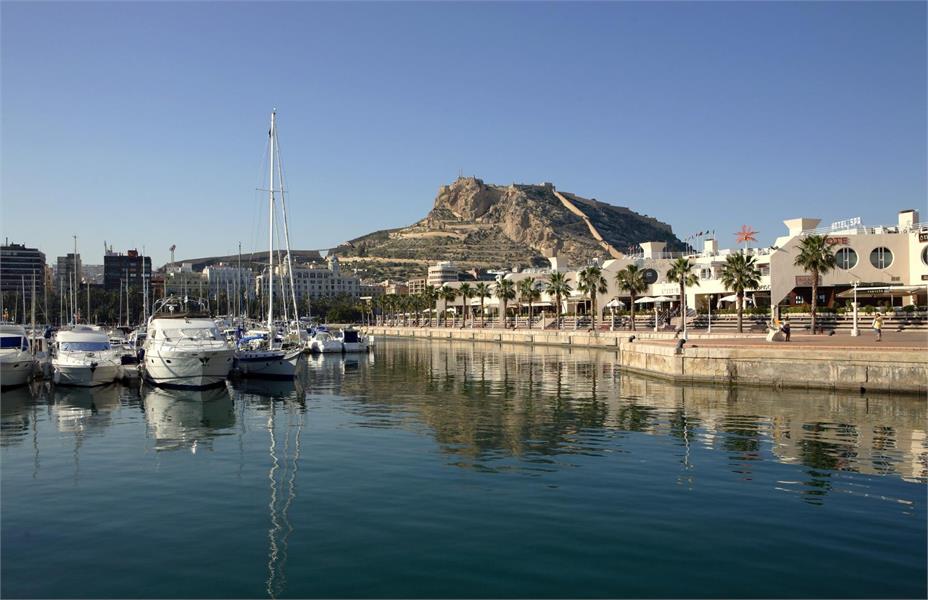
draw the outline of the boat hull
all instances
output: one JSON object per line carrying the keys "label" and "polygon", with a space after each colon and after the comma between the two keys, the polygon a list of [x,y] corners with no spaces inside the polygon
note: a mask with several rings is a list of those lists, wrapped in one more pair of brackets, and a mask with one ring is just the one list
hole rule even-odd
{"label": "boat hull", "polygon": [[62,365],[53,363],[53,380],[56,385],[69,386],[93,387],[112,383],[120,377],[120,366],[116,364],[78,365]]}
{"label": "boat hull", "polygon": [[150,352],[145,354],[144,361],[145,380],[159,386],[193,389],[207,388],[224,384],[232,368],[233,352],[229,350],[185,352]]}
{"label": "boat hull", "polygon": [[299,366],[300,359],[302,354],[300,350],[290,352],[278,351],[246,351],[239,354],[237,361],[239,372],[245,377],[251,377],[277,379],[291,379],[295,377]]}
{"label": "boat hull", "polygon": [[337,340],[328,340],[324,341],[314,340],[310,344],[310,350],[314,353],[340,353],[344,351],[343,344]]}
{"label": "boat hull", "polygon": [[0,387],[6,388],[27,384],[35,368],[34,362],[30,356],[26,355],[19,358],[0,360]]}
{"label": "boat hull", "polygon": [[367,352],[369,349],[368,343],[363,341],[361,342],[343,342],[344,352],[349,353],[360,353]]}

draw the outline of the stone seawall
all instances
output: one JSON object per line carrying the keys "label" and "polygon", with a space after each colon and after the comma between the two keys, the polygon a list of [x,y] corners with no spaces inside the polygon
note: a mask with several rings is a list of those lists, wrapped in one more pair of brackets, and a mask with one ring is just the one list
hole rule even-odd
{"label": "stone seawall", "polygon": [[688,346],[679,353],[673,345],[655,343],[642,335],[629,342],[630,332],[614,333],[564,332],[519,330],[515,331],[493,330],[406,328],[402,327],[367,327],[366,332],[374,336],[402,337],[479,342],[593,348],[614,353],[617,361],[622,368],[675,381],[722,385],[752,385],[817,389],[881,391],[899,393],[928,394],[928,354],[920,350],[902,351],[882,351],[823,348],[818,349],[786,348],[780,345],[765,347],[697,347],[699,339],[691,335]]}

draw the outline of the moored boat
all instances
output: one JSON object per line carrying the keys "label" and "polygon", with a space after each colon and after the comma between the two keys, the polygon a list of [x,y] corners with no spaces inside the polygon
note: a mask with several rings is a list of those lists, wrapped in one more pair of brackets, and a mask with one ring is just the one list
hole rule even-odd
{"label": "moored boat", "polygon": [[119,378],[121,369],[118,352],[113,349],[106,333],[92,327],[79,325],[67,330],[59,331],[55,338],[52,362],[53,380],[56,384],[91,387],[108,384]]}
{"label": "moored boat", "polygon": [[204,301],[184,301],[173,296],[156,302],[154,313],[149,321],[143,356],[145,378],[152,383],[168,387],[201,388],[222,385],[232,369],[233,363],[233,348],[226,342],[214,321],[210,318]]}
{"label": "moored boat", "polygon": [[12,387],[26,384],[30,379],[35,369],[36,362],[30,350],[27,336],[23,326],[3,322],[0,326],[0,387]]}

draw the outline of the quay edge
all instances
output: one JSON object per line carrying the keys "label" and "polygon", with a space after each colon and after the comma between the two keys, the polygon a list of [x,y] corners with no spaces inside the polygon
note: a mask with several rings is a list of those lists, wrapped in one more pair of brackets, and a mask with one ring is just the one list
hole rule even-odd
{"label": "quay edge", "polygon": [[602,350],[615,353],[619,366],[624,369],[677,382],[717,385],[747,385],[777,388],[792,388],[886,392],[924,395],[928,394],[928,354],[921,349],[884,351],[818,348],[812,349],[787,349],[777,345],[766,347],[698,347],[699,336],[690,336],[689,343],[679,354],[672,345],[651,343],[647,334],[637,337],[633,343],[628,340],[635,332],[607,332],[502,330],[458,329],[372,326],[365,328],[366,333],[378,337],[390,337],[551,346]]}

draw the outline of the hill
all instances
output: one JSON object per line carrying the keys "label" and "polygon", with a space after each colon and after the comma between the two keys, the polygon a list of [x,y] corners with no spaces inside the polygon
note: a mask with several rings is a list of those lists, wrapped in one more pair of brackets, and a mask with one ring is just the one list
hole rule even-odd
{"label": "hill", "polygon": [[569,264],[582,265],[595,257],[619,257],[631,246],[643,241],[665,241],[669,250],[683,246],[668,224],[629,209],[559,191],[551,184],[534,185],[518,184],[503,186],[488,184],[474,177],[466,177],[441,187],[431,210],[426,217],[408,227],[377,231],[351,240],[331,250],[347,268],[356,268],[362,276],[405,278],[425,276],[427,265],[438,260],[453,260],[463,268],[509,268],[547,265],[546,257],[557,255]]}

